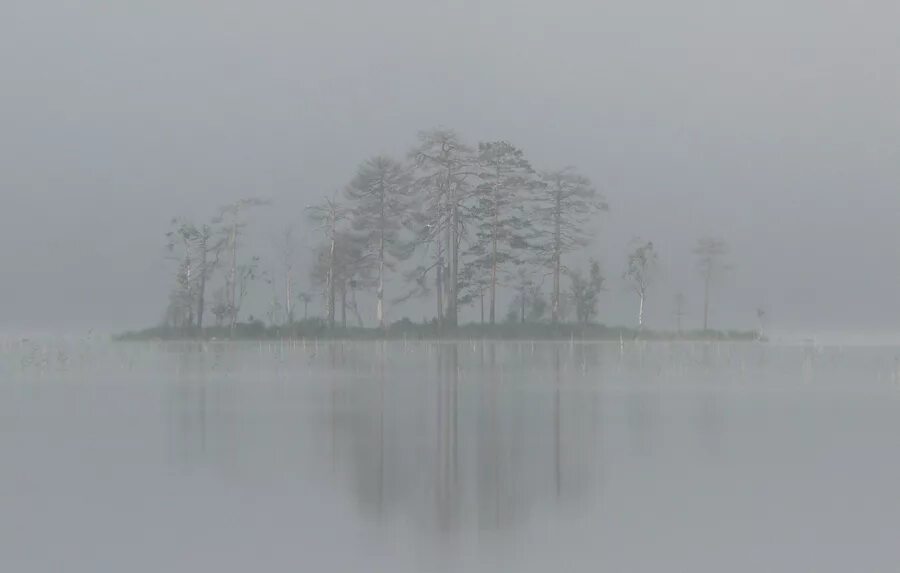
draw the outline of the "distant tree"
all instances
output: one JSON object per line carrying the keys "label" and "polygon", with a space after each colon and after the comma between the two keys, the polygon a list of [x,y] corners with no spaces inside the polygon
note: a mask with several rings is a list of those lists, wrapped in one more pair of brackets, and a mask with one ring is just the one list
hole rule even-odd
{"label": "distant tree", "polygon": [[[178,261],[180,277],[177,287],[180,291],[176,297],[185,312],[189,328],[195,325],[198,330],[202,330],[207,287],[208,283],[219,264],[220,256],[225,243],[223,238],[217,237],[214,228],[207,224],[198,226],[185,218],[175,218],[171,220],[170,229],[166,234],[166,247],[169,257]],[[189,304],[190,308],[184,306]]]}
{"label": "distant tree", "polygon": [[178,265],[175,280],[175,284],[170,292],[168,305],[166,310],[164,322],[167,326],[191,330],[193,326],[193,312],[194,294],[192,288],[193,283],[190,276],[190,267],[187,262],[183,262]]}
{"label": "distant tree", "polygon": [[348,213],[345,207],[334,198],[326,198],[322,202],[307,207],[307,215],[318,227],[323,233],[325,242],[324,246],[319,248],[314,259],[314,264],[312,275],[314,284],[320,284],[323,288],[326,311],[326,319],[330,327],[334,327],[335,323],[336,287],[336,267],[338,251],[338,239],[341,223],[348,218]]}
{"label": "distant tree", "polygon": [[507,265],[520,262],[522,251],[529,241],[531,228],[526,207],[530,199],[529,194],[535,189],[535,173],[522,151],[506,141],[480,142],[476,158],[478,183],[475,189],[475,202],[470,213],[475,226],[474,239],[467,254],[473,257],[466,264],[481,268],[488,275],[489,309],[489,320],[492,325],[495,321],[496,297],[498,283]]}
{"label": "distant tree", "polygon": [[575,307],[577,321],[581,324],[587,324],[596,317],[599,294],[604,290],[605,279],[602,275],[599,263],[595,260],[591,260],[587,277],[579,270],[569,270],[571,297]]}
{"label": "distant tree", "polygon": [[[238,311],[241,305],[238,301],[240,286],[238,251],[241,237],[247,225],[246,211],[269,203],[265,200],[254,198],[244,198],[221,207],[214,223],[220,225],[220,231],[225,241],[224,246],[228,253],[228,259],[225,286],[226,301],[229,309],[229,326],[232,336],[237,321]],[[245,273],[250,266],[254,266],[253,262],[243,265]],[[245,278],[244,283],[248,282]]]}
{"label": "distant tree", "polygon": [[250,285],[256,280],[265,276],[259,270],[260,257],[254,256],[244,263],[238,264],[235,274],[235,296],[232,302],[229,303],[229,310],[232,332],[236,323],[245,298],[249,291]]}
{"label": "distant tree", "polygon": [[[336,305],[338,296],[341,310],[341,325],[346,327],[348,307],[352,312],[359,314],[355,299],[355,289],[368,287],[373,284],[371,259],[366,256],[364,242],[354,235],[345,231],[337,231],[333,241],[320,245],[315,255],[310,277],[313,284],[322,288],[326,297],[335,300],[331,304]],[[331,306],[329,325],[334,326],[335,307]],[[361,323],[361,317],[357,315],[357,321]]]}
{"label": "distant tree", "polygon": [[560,321],[561,309],[561,275],[567,270],[562,259],[568,253],[586,246],[591,236],[588,225],[597,212],[608,210],[608,206],[604,198],[593,186],[588,178],[578,173],[571,166],[564,169],[542,173],[542,185],[537,196],[536,208],[534,212],[534,221],[540,225],[542,237],[538,245],[540,260],[550,269],[553,276],[553,287],[551,303],[551,315],[554,322]]}
{"label": "distant tree", "polygon": [[724,260],[729,252],[729,247],[723,239],[715,237],[703,237],[698,240],[693,252],[697,258],[697,269],[704,283],[704,302],[703,329],[708,331],[709,304],[711,287],[732,267]]}
{"label": "distant tree", "polygon": [[[275,245],[277,258],[280,269],[282,296],[278,306],[284,311],[285,323],[290,324],[294,322],[294,305],[295,297],[294,293],[295,277],[294,271],[297,255],[297,244],[294,225],[287,225],[276,240]],[[273,281],[276,275],[273,273]]]}
{"label": "distant tree", "polygon": [[194,324],[194,306],[196,298],[197,280],[200,274],[200,266],[196,258],[196,228],[191,224],[183,220],[175,218],[171,223],[172,228],[166,235],[167,242],[166,247],[169,258],[177,261],[177,268],[175,278],[175,284],[170,294],[169,306],[166,314],[168,322],[175,326],[185,327],[190,330]]}
{"label": "distant tree", "polygon": [[345,191],[349,206],[353,230],[363,241],[362,245],[366,255],[374,259],[377,279],[376,296],[376,320],[379,327],[385,329],[384,290],[386,271],[395,271],[397,262],[408,259],[415,248],[415,243],[404,231],[410,226],[413,213],[412,180],[407,168],[399,162],[384,156],[377,156],[364,162],[358,169],[356,175]]}
{"label": "distant tree", "polygon": [[627,257],[626,267],[623,276],[629,286],[639,297],[638,322],[638,330],[643,329],[644,305],[647,289],[656,271],[658,264],[658,258],[651,241],[645,242],[636,238],[632,243],[632,248]]}
{"label": "distant tree", "polygon": [[415,165],[414,185],[421,209],[415,225],[420,245],[434,245],[430,255],[435,259],[433,264],[419,266],[411,275],[416,284],[415,292],[423,292],[427,273],[432,269],[436,270],[437,315],[438,325],[442,326],[445,322],[451,326],[457,325],[459,298],[459,250],[466,224],[469,204],[473,191],[471,180],[476,173],[475,159],[471,148],[462,142],[454,131],[441,128],[420,132],[417,144],[409,154]]}

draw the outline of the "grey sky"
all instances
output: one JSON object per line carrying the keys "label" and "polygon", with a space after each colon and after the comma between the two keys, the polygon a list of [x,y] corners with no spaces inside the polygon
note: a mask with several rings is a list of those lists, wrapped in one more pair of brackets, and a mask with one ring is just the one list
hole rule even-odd
{"label": "grey sky", "polygon": [[172,215],[204,216],[220,204],[248,194],[272,198],[279,207],[259,216],[255,244],[265,252],[270,230],[291,219],[302,222],[302,205],[347,183],[357,162],[377,152],[404,153],[418,130],[438,125],[453,127],[470,140],[506,138],[521,146],[539,168],[575,164],[605,190],[612,208],[590,253],[600,258],[612,280],[600,314],[608,322],[631,323],[635,303],[619,282],[627,241],[638,234],[658,244],[667,271],[648,301],[648,325],[670,326],[672,293],[684,289],[695,322],[701,303],[689,248],[700,234],[719,234],[731,242],[736,269],[715,300],[712,325],[753,326],[753,309],[763,304],[781,328],[893,329],[900,319],[900,226],[900,47],[895,30],[900,8],[897,2],[779,1],[486,1],[436,2],[407,0],[310,2],[236,1],[79,2],[6,0],[0,8],[0,269],[0,324],[141,326],[159,319],[170,278],[161,247],[167,222]]}

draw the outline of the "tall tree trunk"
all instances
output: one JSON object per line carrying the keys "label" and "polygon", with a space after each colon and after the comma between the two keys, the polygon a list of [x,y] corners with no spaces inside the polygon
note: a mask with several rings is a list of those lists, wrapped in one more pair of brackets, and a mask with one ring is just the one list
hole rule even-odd
{"label": "tall tree trunk", "polygon": [[443,273],[444,263],[443,244],[440,237],[437,242],[437,247],[438,251],[437,256],[436,281],[436,317],[439,330],[443,327]]}
{"label": "tall tree trunk", "polygon": [[230,335],[233,336],[237,318],[236,295],[236,290],[237,286],[236,282],[237,264],[236,244],[237,234],[237,223],[233,222],[231,228],[229,241],[230,243],[231,257],[228,281],[228,291],[227,296],[229,297],[228,304],[229,302],[230,323],[229,327]]}
{"label": "tall tree trunk", "polygon": [[642,330],[643,325],[644,303],[645,293],[642,287],[639,293],[640,300],[639,302],[638,325],[638,331]]}
{"label": "tall tree trunk", "polygon": [[554,280],[552,310],[552,322],[557,323],[560,319],[560,295],[561,253],[562,248],[561,241],[561,190],[557,189],[556,194],[556,204],[554,216],[554,221],[555,225],[554,232],[553,258],[554,270]]}
{"label": "tall tree trunk", "polygon": [[523,289],[520,294],[520,320],[521,324],[525,324],[526,312],[526,294]]}
{"label": "tall tree trunk", "polygon": [[200,273],[199,286],[197,297],[197,329],[202,336],[203,321],[203,317],[205,306],[205,296],[206,282],[208,271],[208,239],[204,233],[200,243],[201,253]]}
{"label": "tall tree trunk", "polygon": [[710,282],[711,276],[708,272],[705,277],[704,286],[704,306],[703,329],[704,331],[708,330],[709,299]]}
{"label": "tall tree trunk", "polygon": [[482,287],[480,290],[480,319],[481,325],[484,325],[485,321],[484,297],[484,290]]}
{"label": "tall tree trunk", "polygon": [[194,279],[193,276],[193,266],[189,256],[188,256],[185,270],[187,290],[186,294],[187,298],[187,320],[186,329],[189,334],[193,326],[194,307],[193,284]]}
{"label": "tall tree trunk", "polygon": [[380,329],[385,329],[383,301],[384,291],[384,253],[385,249],[384,232],[384,213],[382,207],[382,227],[380,235],[379,250],[379,259],[378,282],[377,295],[376,318]]}
{"label": "tall tree trunk", "polygon": [[491,275],[489,310],[489,316],[490,324],[495,324],[496,291],[497,277],[497,264],[496,211],[495,209],[492,233]]}
{"label": "tall tree trunk", "polygon": [[500,171],[498,167],[496,174],[496,182],[493,195],[491,202],[492,210],[491,233],[491,272],[489,317],[491,325],[495,325],[496,290],[497,276],[497,242],[498,220],[498,205],[499,189]]}
{"label": "tall tree trunk", "polygon": [[335,250],[336,246],[335,229],[336,223],[334,214],[331,215],[331,228],[330,232],[331,236],[330,245],[327,286],[326,314],[329,327],[333,328],[335,325],[336,287],[335,282]]}
{"label": "tall tree trunk", "polygon": [[452,251],[451,246],[452,238],[451,234],[452,218],[452,209],[449,194],[446,200],[446,207],[447,211],[445,220],[443,253],[441,270],[442,284],[443,288],[442,295],[442,313],[440,323],[442,327],[448,326],[450,318],[450,262],[452,258]]}
{"label": "tall tree trunk", "polygon": [[455,197],[452,205],[451,218],[451,232],[450,271],[448,295],[447,314],[448,324],[452,327],[456,327],[458,322],[457,308],[458,304],[458,253],[460,237],[459,232],[458,206]]}

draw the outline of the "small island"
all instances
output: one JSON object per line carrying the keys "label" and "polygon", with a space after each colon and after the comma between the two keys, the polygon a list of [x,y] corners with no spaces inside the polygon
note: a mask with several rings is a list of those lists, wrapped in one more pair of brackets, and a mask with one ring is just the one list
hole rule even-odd
{"label": "small island", "polygon": [[435,321],[423,324],[404,319],[391,324],[386,329],[359,327],[329,327],[326,321],[316,317],[287,325],[267,325],[261,320],[235,324],[234,330],[221,326],[205,327],[201,330],[186,330],[165,325],[118,334],[113,339],[120,341],[181,340],[267,340],[290,339],[353,340],[457,340],[462,339],[562,341],[631,341],[636,340],[661,341],[766,341],[757,331],[728,330],[701,330],[680,332],[643,330],[592,323],[585,324],[507,323],[493,325],[465,324],[442,332]]}
{"label": "small island", "polygon": [[[632,239],[614,278],[603,270],[614,265],[595,256],[597,225],[611,209],[606,198],[585,175],[572,167],[544,170],[535,168],[522,150],[504,139],[470,145],[451,129],[437,128],[420,132],[404,160],[378,154],[362,162],[341,191],[322,198],[277,232],[269,253],[247,252],[260,243],[248,237],[252,214],[272,206],[272,202],[251,196],[220,207],[203,223],[182,216],[172,219],[165,245],[175,276],[160,325],[114,337],[118,340],[184,339],[233,340],[290,338],[357,339],[396,339],[669,340],[763,340],[764,309],[755,309],[759,327],[751,330],[713,330],[709,325],[711,294],[731,268],[728,243],[720,237],[700,236],[693,249],[699,288],[702,292],[702,320],[694,330],[682,328],[688,299],[679,289],[671,299],[672,329],[654,330],[645,326],[645,302],[661,279],[658,245],[639,236]],[[633,327],[602,325],[600,297],[627,296],[635,311]],[[388,316],[425,315],[419,320],[388,320]],[[309,277],[303,286],[300,269]]]}

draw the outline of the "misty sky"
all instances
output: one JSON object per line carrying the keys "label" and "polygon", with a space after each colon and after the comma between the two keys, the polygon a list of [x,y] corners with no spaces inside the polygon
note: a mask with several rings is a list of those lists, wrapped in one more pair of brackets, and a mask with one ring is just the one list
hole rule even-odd
{"label": "misty sky", "polygon": [[[754,326],[755,307],[767,307],[773,326],[788,329],[895,329],[900,320],[900,46],[896,31],[900,8],[896,1],[758,0],[752,2],[633,0],[346,1],[2,1],[0,9],[0,325],[140,327],[160,320],[173,270],[162,257],[165,228],[172,215],[207,217],[220,204],[248,195],[270,197],[278,206],[255,216],[253,247],[266,256],[275,228],[303,218],[302,206],[347,184],[358,162],[376,153],[403,154],[419,130],[444,124],[472,141],[506,138],[524,149],[537,168],[575,164],[604,190],[612,207],[591,250],[612,278],[601,303],[601,321],[631,324],[636,303],[619,281],[627,242],[636,234],[654,241],[664,262],[665,273],[648,300],[648,325],[670,328],[673,292],[686,291],[692,321],[699,321],[701,296],[690,250],[698,235],[719,234],[731,242],[734,271],[716,295],[711,325]],[[414,307],[392,310],[390,319],[423,314]]]}

